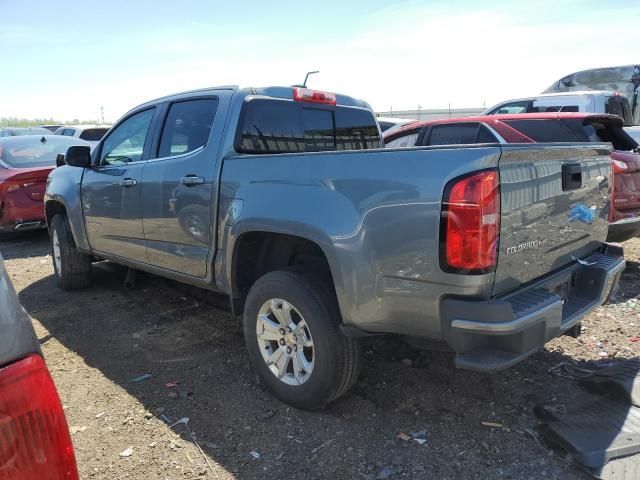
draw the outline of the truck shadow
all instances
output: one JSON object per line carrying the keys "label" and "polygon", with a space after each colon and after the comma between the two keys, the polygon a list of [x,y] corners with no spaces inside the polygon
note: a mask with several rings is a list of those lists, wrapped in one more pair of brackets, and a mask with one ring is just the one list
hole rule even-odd
{"label": "truck shadow", "polygon": [[[302,412],[282,404],[261,387],[245,353],[241,324],[224,307],[226,300],[208,292],[194,290],[154,276],[139,274],[135,290],[123,287],[124,270],[105,261],[94,266],[93,287],[81,292],[62,292],[51,275],[21,290],[20,299],[27,312],[47,329],[49,335],[83,358],[85,362],[141,402],[150,413],[168,424],[187,416],[202,448],[214,460],[238,478],[263,477],[268,466],[268,477],[299,478],[376,478],[377,471],[386,465],[408,478],[422,478],[426,470],[441,478],[554,478],[577,479],[588,478],[583,473],[548,455],[530,435],[536,424],[532,408],[539,403],[571,405],[588,394],[570,380],[548,374],[551,367],[564,361],[595,369],[595,362],[577,362],[568,354],[543,351],[514,368],[488,375],[454,369],[452,353],[419,351],[395,337],[377,337],[366,342],[363,373],[350,394],[321,412]],[[428,448],[396,438],[399,432],[427,430]],[[252,460],[250,451],[260,452],[261,460]]]}

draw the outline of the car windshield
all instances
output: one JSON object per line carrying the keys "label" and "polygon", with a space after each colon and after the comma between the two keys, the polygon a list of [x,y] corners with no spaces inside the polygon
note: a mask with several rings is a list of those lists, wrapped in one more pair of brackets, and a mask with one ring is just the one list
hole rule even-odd
{"label": "car windshield", "polygon": [[89,128],[91,129],[86,129],[81,133],[79,137],[83,140],[90,141],[97,141],[101,140],[108,130],[108,128]]}
{"label": "car windshield", "polygon": [[68,138],[50,135],[44,136],[37,135],[31,136],[11,137],[0,139],[0,160],[10,168],[32,168],[54,166],[56,165],[56,158],[59,153],[65,153],[68,147],[74,145],[88,145],[84,142]]}

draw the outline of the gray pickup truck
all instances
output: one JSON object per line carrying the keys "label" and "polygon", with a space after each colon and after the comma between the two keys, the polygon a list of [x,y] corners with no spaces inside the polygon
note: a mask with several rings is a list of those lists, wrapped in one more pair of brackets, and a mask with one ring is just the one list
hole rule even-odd
{"label": "gray pickup truck", "polygon": [[610,192],[610,148],[604,144],[464,145],[383,150],[377,123],[368,103],[346,96],[292,87],[247,88],[221,87],[183,93],[145,103],[126,114],[91,151],[86,147],[71,147],[48,179],[45,203],[55,270],[61,288],[82,288],[90,284],[92,261],[107,260],[229,295],[234,314],[243,318],[247,349],[261,379],[281,400],[300,408],[315,409],[341,396],[357,380],[360,364],[360,336],[393,333],[443,342],[456,352],[457,367],[486,371],[509,367],[541,349],[548,340],[565,333],[577,333],[583,316],[606,300],[625,266],[621,248],[605,244]]}

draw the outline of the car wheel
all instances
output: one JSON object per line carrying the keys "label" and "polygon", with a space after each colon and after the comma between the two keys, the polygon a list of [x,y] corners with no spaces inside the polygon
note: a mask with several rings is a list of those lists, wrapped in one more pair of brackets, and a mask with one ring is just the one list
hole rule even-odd
{"label": "car wheel", "polygon": [[252,286],[246,301],[243,320],[245,339],[250,357],[263,383],[282,401],[300,409],[311,410],[320,408],[343,395],[355,382],[359,374],[361,361],[360,343],[357,339],[344,336],[339,329],[340,315],[335,295],[323,281],[303,272],[293,271],[276,271],[264,275]]}
{"label": "car wheel", "polygon": [[65,290],[71,290],[83,288],[89,286],[91,282],[91,271],[92,257],[78,251],[66,215],[55,215],[51,222],[51,253],[53,261],[54,271],[57,278],[59,287]]}

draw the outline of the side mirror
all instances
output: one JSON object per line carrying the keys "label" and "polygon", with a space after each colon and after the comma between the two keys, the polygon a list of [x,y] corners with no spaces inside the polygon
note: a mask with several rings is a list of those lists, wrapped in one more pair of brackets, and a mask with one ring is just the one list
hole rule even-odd
{"label": "side mirror", "polygon": [[89,146],[72,146],[67,149],[67,152],[64,158],[67,165],[84,168],[87,168],[91,166],[91,150]]}
{"label": "side mirror", "polygon": [[66,165],[65,154],[61,153],[58,153],[56,157],[56,167],[60,167]]}

